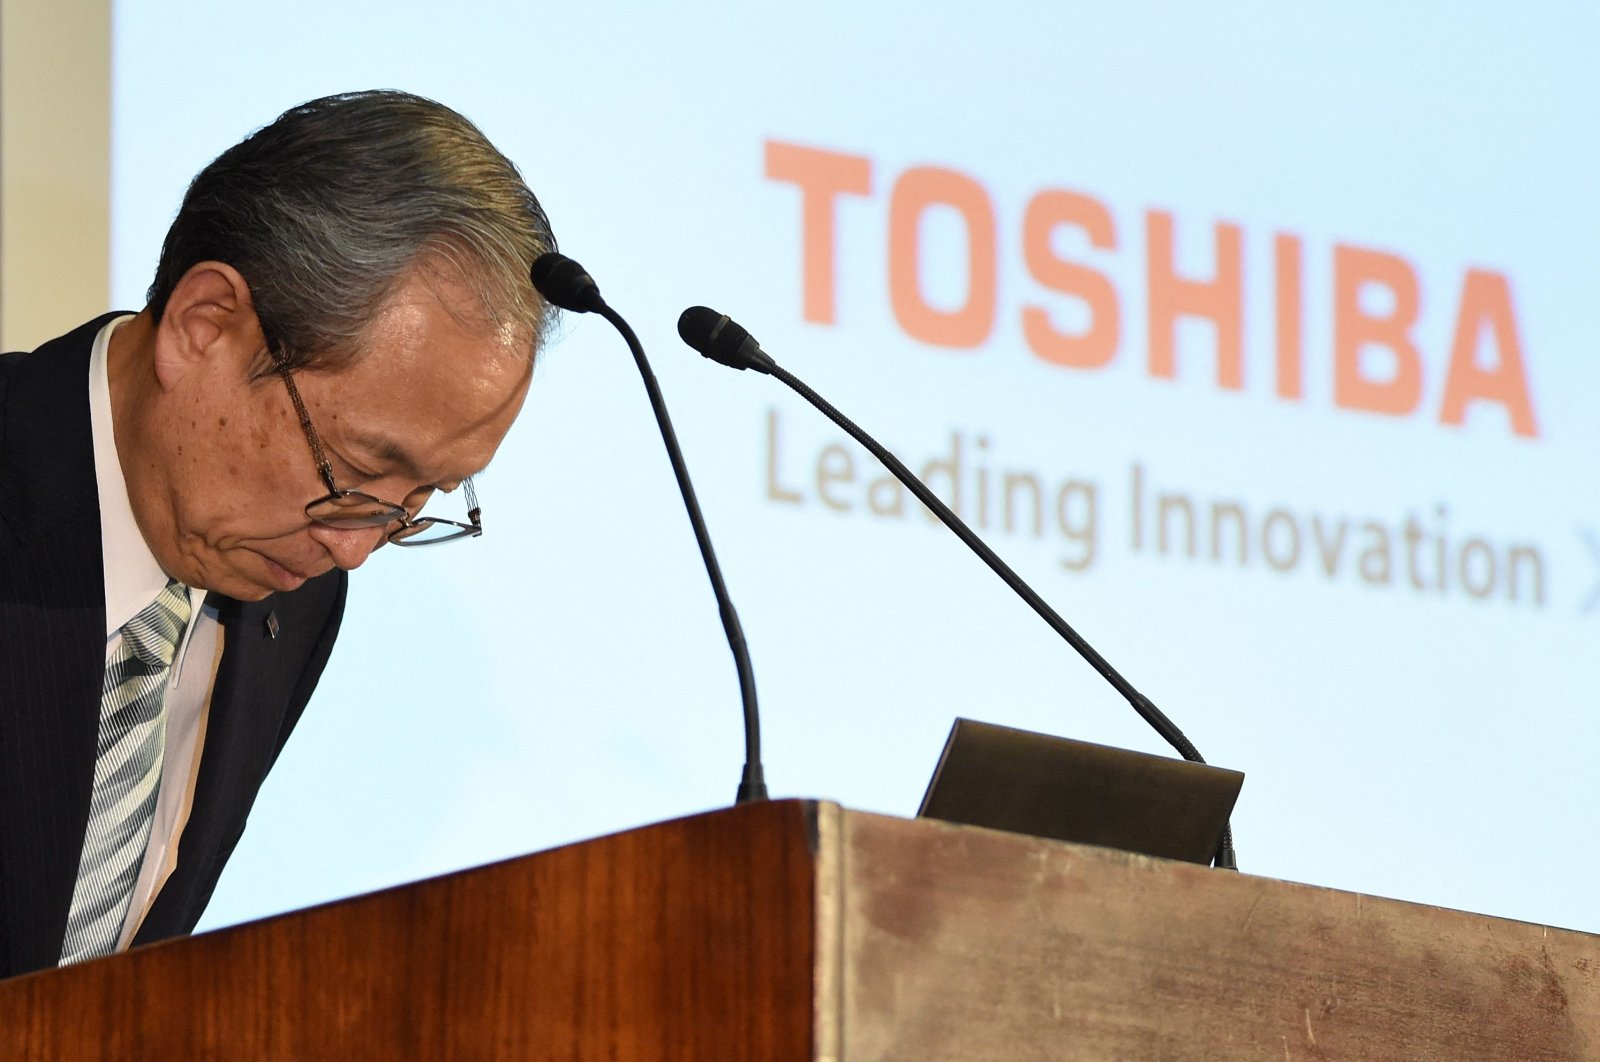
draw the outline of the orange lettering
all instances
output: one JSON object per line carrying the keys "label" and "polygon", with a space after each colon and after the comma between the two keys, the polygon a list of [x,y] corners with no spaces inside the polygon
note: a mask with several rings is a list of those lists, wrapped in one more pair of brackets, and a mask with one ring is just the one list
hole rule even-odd
{"label": "orange lettering", "polygon": [[[1409,333],[1418,316],[1419,298],[1417,277],[1405,260],[1393,254],[1337,244],[1334,256],[1335,290],[1334,307],[1335,403],[1342,407],[1399,416],[1409,414],[1418,406],[1422,388],[1421,359]],[[1375,378],[1364,371],[1363,350],[1380,346],[1393,354],[1394,370],[1387,378]],[[1372,314],[1361,306],[1361,292],[1369,285],[1381,285],[1393,295],[1393,309],[1387,314]]]}
{"label": "orange lettering", "polygon": [[[1514,433],[1526,437],[1536,437],[1538,432],[1529,394],[1521,349],[1513,318],[1511,296],[1507,279],[1498,273],[1472,269],[1466,274],[1454,334],[1440,417],[1443,424],[1462,425],[1468,402],[1476,400],[1500,403],[1508,412]],[[1479,362],[1479,341],[1486,324],[1492,332],[1500,361],[1487,368]]]}
{"label": "orange lettering", "polygon": [[1217,342],[1217,378],[1219,386],[1236,390],[1243,387],[1242,261],[1240,228],[1225,222],[1215,224],[1216,266],[1215,278],[1209,281],[1185,279],[1175,275],[1172,214],[1153,209],[1147,213],[1146,241],[1148,314],[1149,372],[1156,377],[1175,377],[1176,320],[1181,316],[1205,317],[1215,323]]}
{"label": "orange lettering", "polygon": [[[901,174],[890,195],[889,271],[891,306],[902,328],[916,340],[954,348],[974,348],[985,342],[993,327],[996,298],[996,226],[993,208],[987,193],[975,180],[951,170],[935,167],[914,167]],[[962,216],[967,232],[967,297],[960,307],[947,311],[931,306],[923,296],[920,281],[920,222],[927,208],[937,205],[951,206]]]}
{"label": "orange lettering", "polygon": [[1025,261],[1030,274],[1045,288],[1081,299],[1088,309],[1091,325],[1081,334],[1060,331],[1053,326],[1046,308],[1025,305],[1022,311],[1023,332],[1031,350],[1043,360],[1068,367],[1091,369],[1105,366],[1115,357],[1119,339],[1119,309],[1116,291],[1110,279],[1096,270],[1058,258],[1050,242],[1057,227],[1070,225],[1084,230],[1092,247],[1110,251],[1116,248],[1114,222],[1105,205],[1088,196],[1060,190],[1046,190],[1035,195],[1026,208],[1023,228]]}
{"label": "orange lettering", "polygon": [[1276,394],[1287,399],[1300,399],[1303,393],[1302,312],[1302,249],[1299,237],[1279,233],[1274,239],[1276,323]]}
{"label": "orange lettering", "polygon": [[794,183],[802,189],[803,318],[808,321],[830,325],[835,322],[836,199],[843,194],[868,195],[871,190],[871,164],[869,158],[768,140],[765,145],[765,174],[768,179]]}

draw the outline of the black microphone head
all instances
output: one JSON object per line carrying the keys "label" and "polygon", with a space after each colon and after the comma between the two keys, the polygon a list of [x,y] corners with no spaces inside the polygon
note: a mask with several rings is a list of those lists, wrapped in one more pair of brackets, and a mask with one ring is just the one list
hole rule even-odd
{"label": "black microphone head", "polygon": [[715,357],[711,352],[713,342],[727,324],[732,324],[731,319],[708,307],[702,306],[693,306],[683,311],[678,322],[678,331],[681,339],[692,348],[708,357]]}
{"label": "black microphone head", "polygon": [[753,369],[767,373],[772,363],[749,332],[726,315],[704,306],[695,306],[687,309],[679,316],[678,329],[680,336],[686,344],[708,358],[737,369]]}
{"label": "black microphone head", "polygon": [[530,272],[532,282],[540,294],[549,302],[562,309],[581,313],[594,312],[605,305],[595,281],[578,262],[558,252],[550,251],[539,256],[532,265]]}

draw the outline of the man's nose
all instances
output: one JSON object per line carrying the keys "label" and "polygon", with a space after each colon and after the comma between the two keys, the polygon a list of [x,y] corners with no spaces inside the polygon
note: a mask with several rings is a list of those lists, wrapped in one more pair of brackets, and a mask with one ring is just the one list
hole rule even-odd
{"label": "man's nose", "polygon": [[340,529],[313,524],[310,530],[312,537],[328,551],[336,566],[347,571],[356,569],[385,541],[387,528],[381,526],[368,528]]}

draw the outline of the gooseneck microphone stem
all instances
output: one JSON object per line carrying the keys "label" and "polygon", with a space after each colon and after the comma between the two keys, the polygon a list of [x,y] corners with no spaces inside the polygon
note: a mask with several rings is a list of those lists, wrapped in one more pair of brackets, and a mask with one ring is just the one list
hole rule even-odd
{"label": "gooseneck microphone stem", "polygon": [[627,322],[607,304],[601,302],[596,311],[614,326],[629,347],[642,378],[716,598],[723,627],[735,661],[743,707],[746,743],[746,760],[736,796],[736,803],[760,802],[768,799],[760,750],[759,716],[753,669],[741,625],[725,584],[659,385],[636,335]]}
{"label": "gooseneck microphone stem", "polygon": [[[1199,763],[1206,762],[1194,745],[1164,713],[1113,667],[919,479],[909,471],[899,459],[797,377],[777,364],[745,330],[724,316],[698,306],[685,312],[679,323],[680,334],[689,345],[706,356],[734,368],[755,370],[775,377],[815,407],[870,452],[984,562],[1123,697],[1144,720],[1185,759]],[[1213,864],[1222,869],[1237,869],[1230,825],[1225,827]]]}
{"label": "gooseneck microphone stem", "polygon": [[743,706],[746,758],[735,802],[740,804],[764,801],[768,798],[760,750],[759,716],[753,669],[740,622],[729,595],[659,386],[638,338],[626,321],[604,301],[593,278],[575,261],[553,250],[539,256],[532,264],[530,272],[534,286],[547,302],[571,312],[600,314],[615,327],[631,351],[644,384],[712,586],[726,638],[735,661]]}

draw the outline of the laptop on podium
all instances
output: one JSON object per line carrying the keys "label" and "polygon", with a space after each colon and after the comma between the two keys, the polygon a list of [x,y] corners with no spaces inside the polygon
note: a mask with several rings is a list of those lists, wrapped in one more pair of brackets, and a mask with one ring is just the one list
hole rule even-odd
{"label": "laptop on podium", "polygon": [[1227,769],[959,718],[953,726],[917,814],[922,817],[1140,853],[1210,865],[1241,788],[1244,774]]}

